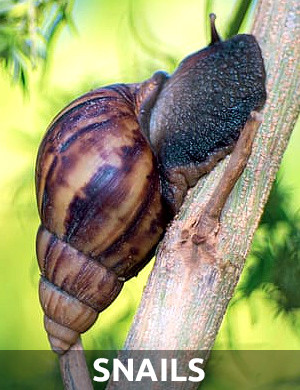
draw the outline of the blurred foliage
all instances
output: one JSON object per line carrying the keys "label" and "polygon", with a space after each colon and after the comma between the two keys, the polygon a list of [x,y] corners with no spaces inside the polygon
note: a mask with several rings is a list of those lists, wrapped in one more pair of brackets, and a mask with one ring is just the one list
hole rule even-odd
{"label": "blurred foliage", "polygon": [[1,0],[0,5],[0,63],[8,72],[14,82],[20,83],[24,90],[28,90],[28,79],[29,69],[36,67],[39,61],[45,62],[48,56],[50,47],[55,38],[63,25],[68,24],[72,26],[73,24],[70,14],[72,9],[73,2],[68,0]]}
{"label": "blurred foliage", "polygon": [[228,29],[226,33],[226,37],[231,37],[237,34],[239,31],[241,27],[243,21],[250,7],[253,6],[254,0],[240,0],[236,2],[234,10],[232,14],[232,18],[229,22],[228,25]]}
{"label": "blurred foliage", "polygon": [[289,206],[292,193],[281,184],[278,178],[274,184],[259,227],[253,246],[252,253],[252,261],[238,290],[242,297],[248,297],[256,290],[260,288],[267,292],[268,296],[276,302],[279,312],[283,311],[287,313],[295,311],[300,308],[300,292],[299,288],[300,272],[300,214],[291,212]]}
{"label": "blurred foliage", "polygon": [[[157,67],[162,66],[164,70],[170,73],[174,70],[178,61],[175,55],[170,52],[169,50],[153,32],[145,19],[145,17],[134,1],[135,0],[131,0],[130,5],[128,16],[128,24],[131,33],[134,40],[142,51],[147,54],[148,58],[148,68],[150,66],[149,62],[152,62],[153,68],[157,70]],[[139,27],[141,24],[142,28]],[[139,66],[142,68],[144,66]]]}
{"label": "blurred foliage", "polygon": [[[231,37],[237,34],[241,28],[243,22],[248,13],[250,8],[255,6],[256,0],[236,0],[232,11],[230,20],[225,24],[227,24],[227,28],[224,34],[223,38],[226,39]],[[208,15],[212,12],[214,12],[214,7],[217,0],[206,0],[206,15]]]}

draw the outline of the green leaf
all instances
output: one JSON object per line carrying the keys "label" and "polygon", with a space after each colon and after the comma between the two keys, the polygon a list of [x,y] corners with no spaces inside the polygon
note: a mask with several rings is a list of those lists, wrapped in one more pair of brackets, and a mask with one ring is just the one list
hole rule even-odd
{"label": "green leaf", "polygon": [[18,0],[16,1],[9,0],[0,2],[0,66],[4,67],[11,77],[12,81],[20,84],[24,90],[28,90],[28,83],[30,74],[33,69],[47,60],[50,45],[54,37],[58,35],[62,27],[69,23],[74,24],[71,17],[71,13],[73,6],[73,1],[61,0],[62,1],[48,0],[41,0],[37,1],[29,0]]}

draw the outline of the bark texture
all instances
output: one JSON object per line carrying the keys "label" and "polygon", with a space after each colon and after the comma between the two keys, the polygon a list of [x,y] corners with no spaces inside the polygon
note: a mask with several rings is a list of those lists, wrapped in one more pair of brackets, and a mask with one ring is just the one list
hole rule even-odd
{"label": "bark texture", "polygon": [[72,346],[67,352],[59,357],[60,368],[64,386],[64,390],[92,390],[93,388],[89,374],[84,354],[82,347],[81,341],[82,340],[78,339],[77,343]]}
{"label": "bark texture", "polygon": [[[261,46],[267,72],[267,87],[268,97],[263,113],[263,123],[259,128],[247,166],[227,200],[222,212],[220,222],[214,244],[214,253],[210,261],[201,255],[201,246],[194,235],[193,227],[198,220],[223,176],[229,157],[219,164],[213,172],[201,179],[195,188],[190,191],[180,212],[169,228],[157,254],[156,262],[144,292],[140,306],[125,344],[125,350],[211,350],[227,306],[232,296],[242,270],[249,248],[278,169],[299,112],[300,92],[299,78],[300,6],[298,0],[259,0],[257,6],[255,19],[252,31]],[[112,383],[108,388],[114,388]]]}

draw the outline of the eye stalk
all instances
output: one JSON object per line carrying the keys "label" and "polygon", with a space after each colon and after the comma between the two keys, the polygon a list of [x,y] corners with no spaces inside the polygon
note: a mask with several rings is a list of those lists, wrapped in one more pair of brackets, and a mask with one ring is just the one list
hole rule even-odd
{"label": "eye stalk", "polygon": [[216,29],[215,23],[216,17],[217,16],[213,13],[212,12],[209,16],[210,20],[211,34],[211,43],[208,45],[211,46],[216,43],[221,41],[221,39]]}

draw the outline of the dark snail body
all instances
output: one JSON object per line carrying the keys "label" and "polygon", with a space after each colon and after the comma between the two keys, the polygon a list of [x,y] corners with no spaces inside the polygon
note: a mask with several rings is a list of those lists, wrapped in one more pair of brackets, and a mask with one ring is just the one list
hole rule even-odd
{"label": "dark snail body", "polygon": [[265,73],[260,50],[254,38],[248,35],[240,35],[224,42],[220,42],[212,21],[212,45],[182,60],[177,70],[169,78],[164,72],[158,72],[141,84],[121,84],[109,86],[87,93],[67,106],[51,123],[39,149],[36,170],[36,182],[38,207],[42,224],[37,234],[37,255],[41,272],[40,299],[45,315],[45,325],[53,350],[64,351],[77,341],[79,334],[87,330],[96,320],[99,312],[105,309],[118,295],[125,281],[135,275],[149,261],[170,217],[177,212],[189,187],[195,184],[199,177],[213,168],[219,160],[231,151],[251,111],[261,109],[265,100]]}
{"label": "dark snail body", "polygon": [[182,61],[175,72],[166,82],[159,96],[152,112],[150,124],[150,141],[157,154],[160,165],[163,185],[163,194],[173,212],[178,210],[189,187],[194,186],[200,176],[209,171],[222,158],[231,151],[239,136],[240,132],[252,111],[261,109],[266,99],[265,85],[265,73],[260,49],[254,37],[250,35],[238,35],[227,41],[217,43],[191,55]]}

